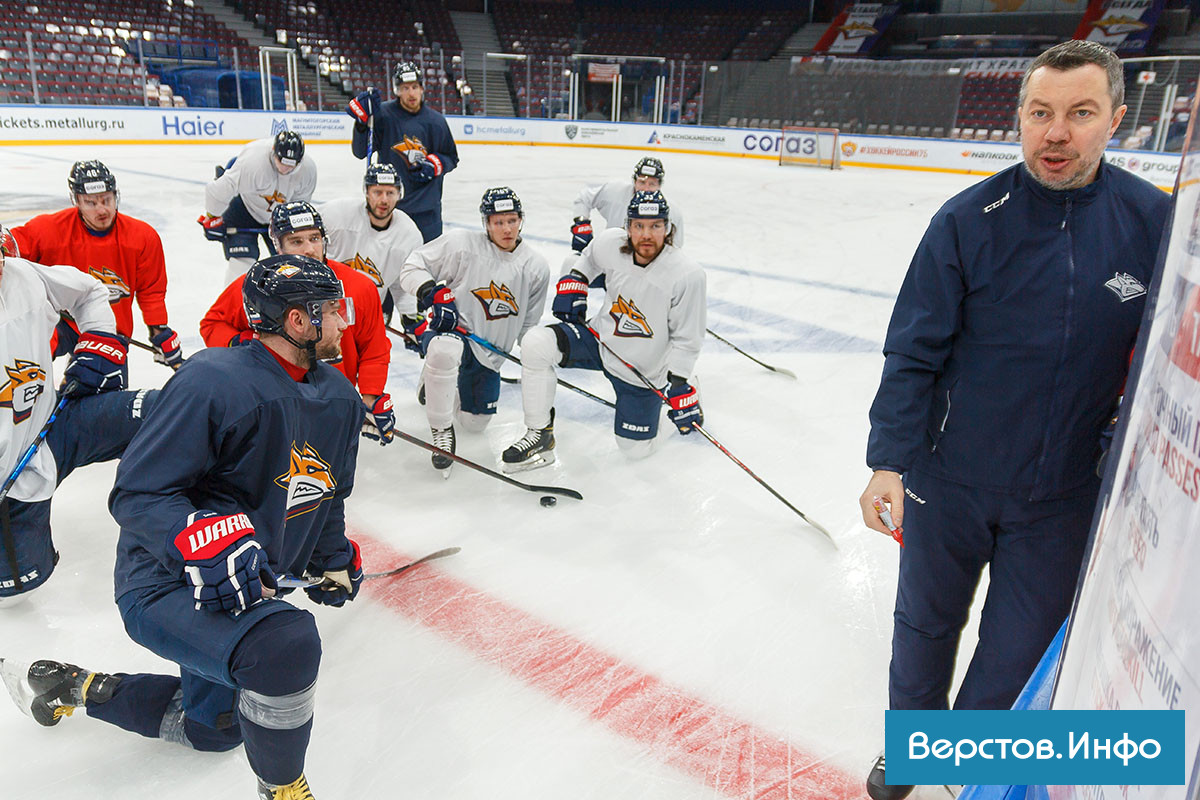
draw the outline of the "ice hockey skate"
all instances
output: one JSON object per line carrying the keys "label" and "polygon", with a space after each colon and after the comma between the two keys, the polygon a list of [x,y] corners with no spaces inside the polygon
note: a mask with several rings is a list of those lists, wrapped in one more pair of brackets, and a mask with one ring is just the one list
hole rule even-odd
{"label": "ice hockey skate", "polygon": [[278,786],[267,784],[259,778],[258,782],[258,797],[262,800],[316,800],[311,791],[303,774],[290,784]]}
{"label": "ice hockey skate", "polygon": [[872,800],[903,800],[916,788],[912,785],[890,785],[886,784],[885,765],[885,754],[880,754],[876,760],[869,774],[867,781],[867,793]]}
{"label": "ice hockey skate", "polygon": [[509,474],[533,469],[551,464],[555,461],[554,447],[555,441],[553,433],[554,417],[554,409],[551,409],[550,422],[544,429],[528,429],[524,437],[505,450],[502,456],[502,471]]}
{"label": "ice hockey skate", "polygon": [[[442,429],[431,429],[432,435],[432,444],[440,449],[452,454],[456,452],[456,439],[453,425]],[[442,472],[443,478],[448,478],[454,461],[445,454],[434,453],[431,457],[431,461],[434,468]]]}
{"label": "ice hockey skate", "polygon": [[28,666],[10,659],[0,659],[0,673],[9,692],[17,706],[44,727],[56,725],[63,716],[68,716],[88,701],[105,702],[111,698],[120,678],[101,673],[89,672],[73,665],[49,660],[39,660]]}

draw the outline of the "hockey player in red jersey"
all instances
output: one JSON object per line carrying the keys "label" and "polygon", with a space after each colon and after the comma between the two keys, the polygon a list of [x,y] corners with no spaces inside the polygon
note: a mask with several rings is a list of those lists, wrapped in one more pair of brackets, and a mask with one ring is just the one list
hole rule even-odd
{"label": "hockey player in red jersey", "polygon": [[[156,360],[177,369],[184,357],[176,333],[169,327],[165,299],[167,280],[163,247],[158,233],[146,222],[118,212],[119,196],[115,176],[102,162],[92,160],[76,162],[71,168],[68,184],[72,207],[53,213],[40,215],[12,230],[22,257],[37,263],[71,265],[95,278],[106,286],[116,321],[117,333],[132,338],[134,329],[132,306],[135,298],[149,332]],[[55,355],[72,351],[78,334],[75,329],[63,324],[58,327],[59,342]]]}
{"label": "hockey player in red jersey", "polygon": [[[364,274],[342,263],[326,258],[326,236],[322,217],[311,204],[304,202],[290,202],[276,206],[272,212],[269,231],[275,247],[282,254],[305,255],[328,264],[343,285],[354,306],[354,319],[343,337],[341,359],[334,364],[358,389],[367,408],[367,417],[362,434],[385,444],[391,441],[394,418],[390,397],[385,390],[392,345],[387,337],[379,294],[373,281]],[[256,338],[244,309],[242,299],[243,278],[239,277],[227,286],[201,321],[200,330],[207,347],[242,346]]]}

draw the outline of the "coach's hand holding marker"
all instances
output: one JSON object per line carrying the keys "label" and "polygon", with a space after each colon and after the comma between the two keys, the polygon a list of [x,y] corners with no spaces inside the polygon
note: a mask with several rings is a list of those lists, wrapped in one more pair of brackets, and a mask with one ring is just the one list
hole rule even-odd
{"label": "coach's hand holding marker", "polygon": [[864,522],[868,528],[892,537],[902,546],[904,490],[900,474],[890,470],[876,470],[860,498],[860,504]]}

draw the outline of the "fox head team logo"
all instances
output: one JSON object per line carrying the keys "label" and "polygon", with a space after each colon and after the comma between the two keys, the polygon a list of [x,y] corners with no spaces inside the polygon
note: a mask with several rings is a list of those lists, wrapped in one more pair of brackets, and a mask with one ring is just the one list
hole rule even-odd
{"label": "fox head team logo", "polygon": [[301,448],[293,441],[290,457],[288,472],[276,478],[275,483],[287,490],[286,519],[301,515],[315,509],[328,497],[332,495],[337,485],[330,466],[311,445],[306,442]]}
{"label": "fox head team logo", "polygon": [[429,153],[419,138],[411,136],[405,135],[403,141],[396,144],[392,145],[392,149],[396,152],[402,154],[411,150],[419,151],[424,154]]}
{"label": "fox head team logo", "polygon": [[29,418],[38,398],[44,390],[46,373],[38,363],[16,359],[13,366],[5,366],[7,381],[0,389],[0,407],[12,409],[14,425],[20,423]]}
{"label": "fox head team logo", "polygon": [[652,338],[653,332],[645,317],[633,302],[619,295],[610,308],[610,315],[614,321],[614,335],[624,337]]}
{"label": "fox head team logo", "polygon": [[383,282],[381,273],[371,259],[355,253],[354,257],[346,264],[355,270],[365,274],[370,278],[377,287],[383,287]]}
{"label": "fox head team logo", "polygon": [[287,198],[279,191],[277,190],[268,195],[259,195],[266,203],[268,210],[271,210],[276,205],[287,202]]}
{"label": "fox head team logo", "polygon": [[489,286],[471,290],[471,294],[475,296],[480,302],[488,320],[496,320],[511,316],[516,316],[519,312],[519,307],[513,293],[503,284],[497,286],[494,282],[490,282]]}
{"label": "fox head team logo", "polygon": [[89,266],[88,271],[89,275],[104,284],[109,293],[109,304],[116,303],[132,294],[130,287],[119,275],[109,268]]}

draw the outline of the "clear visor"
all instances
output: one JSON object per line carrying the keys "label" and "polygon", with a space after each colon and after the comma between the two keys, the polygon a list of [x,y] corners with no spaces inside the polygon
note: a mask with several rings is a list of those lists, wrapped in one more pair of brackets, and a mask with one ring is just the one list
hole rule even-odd
{"label": "clear visor", "polygon": [[347,295],[337,299],[311,302],[308,309],[312,319],[318,319],[324,322],[332,315],[340,316],[347,326],[355,324],[355,313],[353,299]]}

